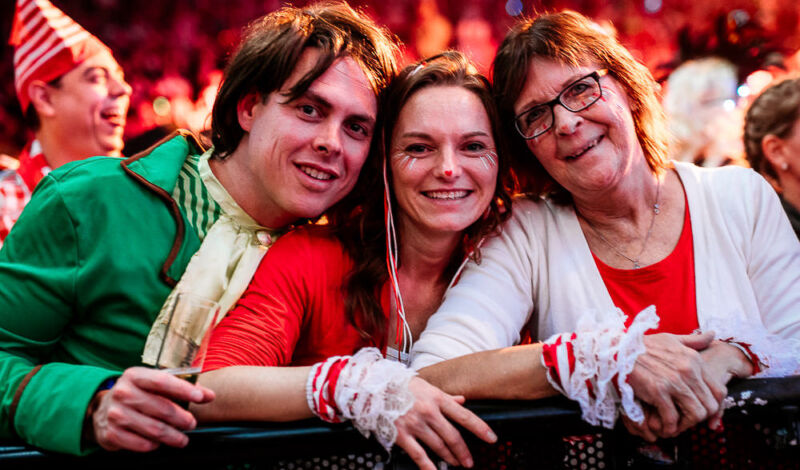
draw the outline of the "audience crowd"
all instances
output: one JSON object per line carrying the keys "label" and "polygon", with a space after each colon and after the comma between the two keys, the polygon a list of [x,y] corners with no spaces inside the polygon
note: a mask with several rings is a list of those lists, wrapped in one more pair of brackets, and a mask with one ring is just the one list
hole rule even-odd
{"label": "audience crowd", "polygon": [[[351,5],[363,8],[379,23],[384,25],[403,42],[403,64],[452,48],[464,51],[483,73],[488,73],[496,49],[517,15],[568,8],[586,14],[606,26],[613,27],[621,41],[660,79],[684,60],[705,54],[721,41],[715,37],[715,20],[723,19],[736,36],[731,54],[740,58],[745,49],[744,40],[759,45],[758,52],[750,49],[747,54],[759,54],[766,50],[781,52],[787,57],[800,48],[799,12],[792,1],[760,2],[745,0],[694,2],[685,0],[601,2],[586,0],[407,0],[392,1],[356,0]],[[55,0],[54,4],[68,12],[79,23],[98,36],[109,46],[124,69],[133,92],[126,134],[130,154],[151,142],[153,137],[145,135],[142,142],[132,139],[158,126],[188,128],[197,131],[208,128],[208,114],[225,62],[238,39],[240,28],[253,19],[280,6],[283,2],[276,0],[252,0],[229,3],[212,0],[157,2],[110,0],[69,1]],[[13,48],[5,45],[0,66],[0,112],[0,154],[16,155],[27,140],[13,86]],[[0,6],[0,35],[7,38],[13,17],[14,1]],[[746,74],[761,66],[750,60]],[[309,1],[299,0],[291,3],[300,7]]]}
{"label": "audience crowd", "polygon": [[[434,470],[435,455],[449,464],[472,468],[475,462],[461,434],[466,431],[492,445],[499,437],[463,403],[473,399],[536,399],[561,394],[578,403],[585,422],[612,429],[619,418],[630,433],[656,445],[700,424],[719,430],[730,380],[800,375],[800,65],[798,13],[788,2],[705,4],[685,1],[599,4],[588,1],[417,0],[406,2],[238,2],[223,7],[213,0],[140,5],[120,0],[95,0],[75,5],[47,0],[17,0],[8,39],[15,53],[0,65],[12,77],[0,99],[0,436],[48,450],[81,455],[101,449],[147,452],[162,446],[184,447],[198,421],[347,421],[388,450],[397,444],[424,470]],[[188,355],[173,353],[173,344],[183,344]]]}

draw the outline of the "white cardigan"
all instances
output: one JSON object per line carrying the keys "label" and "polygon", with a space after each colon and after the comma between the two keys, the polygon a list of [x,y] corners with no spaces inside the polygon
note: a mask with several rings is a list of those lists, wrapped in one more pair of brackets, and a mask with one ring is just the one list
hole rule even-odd
{"label": "white cardigan", "polygon": [[[528,323],[534,340],[544,340],[553,334],[574,331],[582,315],[592,315],[596,321],[617,311],[597,268],[572,206],[560,206],[546,200],[520,200],[515,202],[513,216],[504,226],[500,235],[491,239],[481,248],[482,260],[480,264],[469,262],[457,284],[446,293],[442,306],[429,320],[426,328],[412,349],[412,367],[418,369],[440,361],[478,351],[495,349],[516,344],[520,339],[520,332]],[[771,376],[796,372],[800,356],[800,245],[772,188],[754,171],[740,168],[702,169],[690,164],[676,162],[675,166],[687,195],[694,247],[696,296],[698,318],[701,330],[714,330],[720,338],[732,337],[751,344],[755,352],[768,362]]]}

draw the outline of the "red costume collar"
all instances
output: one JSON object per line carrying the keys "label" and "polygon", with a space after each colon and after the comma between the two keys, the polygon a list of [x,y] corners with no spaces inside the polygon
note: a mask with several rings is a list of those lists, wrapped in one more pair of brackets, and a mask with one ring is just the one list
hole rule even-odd
{"label": "red costume collar", "polygon": [[40,143],[36,140],[31,140],[19,156],[19,166],[17,172],[23,180],[30,191],[32,192],[39,181],[51,171],[43,153]]}

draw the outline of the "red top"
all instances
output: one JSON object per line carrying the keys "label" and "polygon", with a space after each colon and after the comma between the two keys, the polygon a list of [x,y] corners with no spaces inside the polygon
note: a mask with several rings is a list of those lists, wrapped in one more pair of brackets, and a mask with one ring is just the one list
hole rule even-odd
{"label": "red top", "polygon": [[38,183],[50,170],[39,145],[37,141],[30,141],[19,156],[19,165],[17,169],[0,172],[0,246],[21,214],[25,206],[30,200],[31,194]]}
{"label": "red top", "polygon": [[23,151],[19,156],[19,165],[17,171],[31,192],[32,192],[41,179],[43,179],[51,170],[44,155],[41,150],[41,145],[36,141],[31,141],[26,146]]}
{"label": "red top", "polygon": [[[349,355],[366,346],[385,348],[385,338],[363,339],[353,325],[346,320],[342,284],[352,266],[352,262],[344,252],[338,241],[323,230],[301,228],[281,237],[267,252],[247,289],[236,305],[213,331],[204,366],[205,371],[236,365],[273,366],[298,366],[311,365],[337,355]],[[388,295],[383,295],[384,305],[388,300]]]}
{"label": "red top", "polygon": [[626,326],[630,326],[636,314],[650,305],[655,305],[660,321],[658,327],[647,334],[664,332],[676,334],[690,334],[699,327],[697,313],[695,290],[694,263],[692,233],[689,207],[687,201],[682,233],[675,248],[666,258],[652,265],[637,269],[626,270],[613,268],[605,264],[593,254],[597,267],[615,305],[627,315]]}

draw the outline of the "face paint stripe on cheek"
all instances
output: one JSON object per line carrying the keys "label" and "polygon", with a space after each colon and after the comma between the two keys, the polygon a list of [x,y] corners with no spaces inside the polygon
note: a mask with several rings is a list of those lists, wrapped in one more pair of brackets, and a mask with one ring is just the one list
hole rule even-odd
{"label": "face paint stripe on cheek", "polygon": [[497,157],[496,153],[492,152],[488,152],[487,154],[481,156],[480,159],[485,169],[489,170],[492,167],[498,166],[496,161]]}
{"label": "face paint stripe on cheek", "polygon": [[412,169],[416,160],[416,159],[403,152],[399,152],[393,155],[396,158],[400,158],[399,165],[404,168],[408,170]]}

